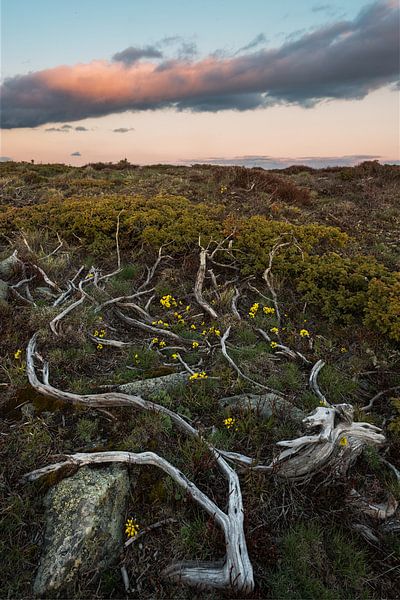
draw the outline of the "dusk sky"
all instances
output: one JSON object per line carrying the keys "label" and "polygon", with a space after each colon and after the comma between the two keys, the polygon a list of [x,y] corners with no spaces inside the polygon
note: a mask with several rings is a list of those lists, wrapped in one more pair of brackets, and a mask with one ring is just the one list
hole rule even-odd
{"label": "dusk sky", "polygon": [[205,161],[266,166],[283,166],[297,162],[320,166],[327,164],[352,164],[375,157],[383,162],[399,162],[399,2],[387,0],[370,3],[360,0],[325,1],[321,0],[201,0],[12,0],[1,0],[2,59],[1,150],[2,159],[60,162],[78,165],[96,161],[117,161],[125,157],[132,163],[187,162]]}

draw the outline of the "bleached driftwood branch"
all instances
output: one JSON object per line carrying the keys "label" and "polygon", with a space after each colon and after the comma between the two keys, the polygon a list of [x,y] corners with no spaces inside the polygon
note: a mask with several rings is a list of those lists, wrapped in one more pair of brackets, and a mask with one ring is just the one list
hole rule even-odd
{"label": "bleached driftwood branch", "polygon": [[204,299],[202,291],[206,272],[207,250],[201,247],[200,251],[199,264],[196,280],[194,288],[194,293],[197,303],[210,315],[212,319],[216,320],[218,319],[218,315],[208,302]]}
{"label": "bleached driftwood branch", "polygon": [[153,464],[164,470],[189,492],[193,498],[214,518],[224,531],[226,542],[226,558],[219,564],[211,563],[178,563],[170,566],[164,573],[168,577],[191,584],[217,588],[229,588],[241,593],[247,593],[253,590],[254,584],[252,566],[248,555],[243,526],[244,516],[242,497],[238,475],[215,448],[203,440],[199,432],[179,415],[165,407],[145,400],[140,397],[114,392],[99,394],[80,395],[60,390],[49,383],[49,371],[48,364],[44,362],[42,382],[37,375],[34,361],[36,353],[37,333],[29,341],[26,354],[27,372],[29,381],[33,388],[45,395],[71,404],[95,407],[130,406],[134,408],[161,413],[169,416],[174,424],[183,432],[202,441],[207,447],[228,483],[228,509],[226,513],[218,507],[177,469],[158,456],[152,453],[144,453],[136,455],[129,453],[107,453],[80,454],[67,457],[67,461],[45,467],[25,476],[29,480],[33,480],[63,467],[71,462],[80,466],[92,462],[106,462],[121,461],[139,464]]}

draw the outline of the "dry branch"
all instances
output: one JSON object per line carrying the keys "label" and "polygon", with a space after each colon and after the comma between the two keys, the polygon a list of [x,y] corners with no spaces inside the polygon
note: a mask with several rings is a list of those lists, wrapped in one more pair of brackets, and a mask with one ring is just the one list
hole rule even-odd
{"label": "dry branch", "polygon": [[199,267],[194,288],[194,293],[197,303],[210,315],[212,319],[216,320],[218,319],[218,315],[214,309],[206,301],[203,297],[202,291],[206,272],[207,250],[201,247],[199,261],[200,259]]}

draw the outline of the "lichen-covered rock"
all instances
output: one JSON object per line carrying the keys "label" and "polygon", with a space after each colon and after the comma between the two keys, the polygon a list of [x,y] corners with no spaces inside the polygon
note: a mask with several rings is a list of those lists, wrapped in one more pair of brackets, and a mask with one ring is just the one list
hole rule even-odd
{"label": "lichen-covered rock", "polygon": [[8,292],[8,284],[4,281],[0,279],[0,301],[4,302],[5,303],[7,302]]}
{"label": "lichen-covered rock", "polygon": [[43,553],[34,584],[34,595],[39,596],[53,595],[63,590],[72,588],[79,577],[86,572],[103,569],[112,563],[117,557],[123,543],[123,524],[125,505],[129,490],[129,479],[126,469],[120,465],[99,469],[81,468],[76,474],[60,482],[47,493],[44,501],[46,508],[46,527]]}
{"label": "lichen-covered rock", "polygon": [[127,383],[119,386],[118,390],[126,394],[137,395],[144,397],[148,397],[161,391],[167,391],[169,388],[179,384],[186,383],[189,381],[189,376],[187,372],[180,372],[178,373],[174,373],[164,376],[143,380]]}
{"label": "lichen-covered rock", "polygon": [[0,277],[5,279],[9,279],[17,268],[19,261],[15,251],[12,255],[3,260],[0,260]]}
{"label": "lichen-covered rock", "polygon": [[250,410],[258,413],[261,417],[266,419],[270,417],[274,414],[284,414],[292,420],[300,423],[305,416],[305,413],[283,398],[273,393],[261,394],[263,395],[247,394],[242,394],[230,397],[226,397],[219,400],[222,407],[237,410]]}

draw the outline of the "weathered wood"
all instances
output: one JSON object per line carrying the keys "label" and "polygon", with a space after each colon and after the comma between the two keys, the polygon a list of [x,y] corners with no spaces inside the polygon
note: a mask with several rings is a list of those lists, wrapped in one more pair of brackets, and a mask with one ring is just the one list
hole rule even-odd
{"label": "weathered wood", "polygon": [[210,315],[212,319],[217,320],[219,315],[216,312],[204,298],[202,292],[206,271],[207,254],[207,250],[201,247],[199,261],[199,266],[198,270],[195,284],[194,289],[194,293],[197,303]]}

